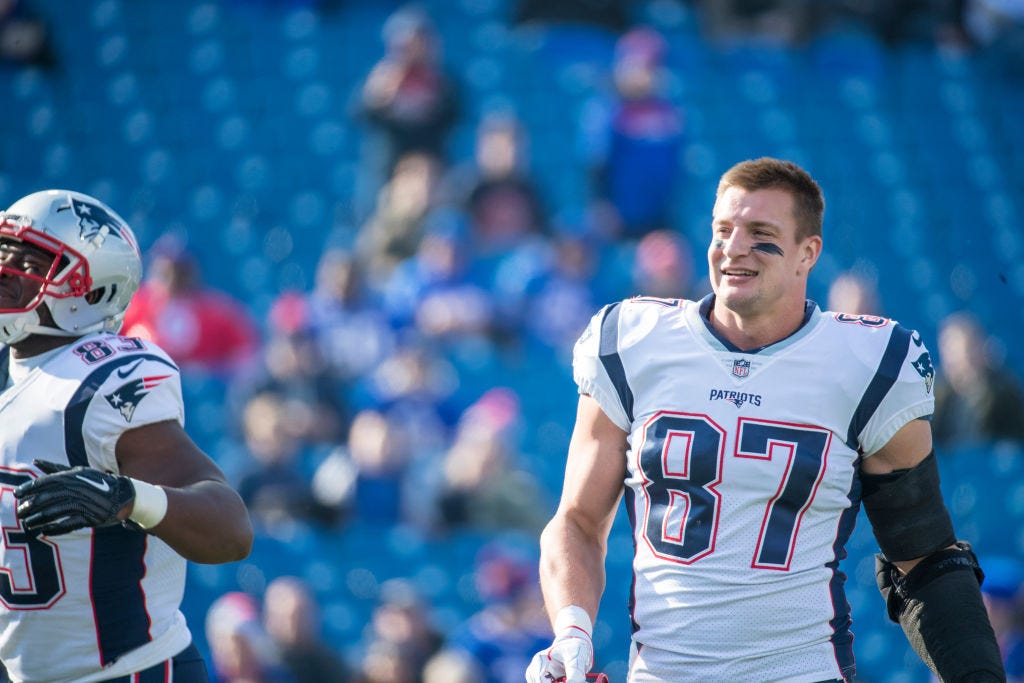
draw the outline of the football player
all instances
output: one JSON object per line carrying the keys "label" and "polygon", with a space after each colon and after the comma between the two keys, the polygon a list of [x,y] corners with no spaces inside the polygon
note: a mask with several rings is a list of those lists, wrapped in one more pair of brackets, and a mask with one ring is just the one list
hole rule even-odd
{"label": "football player", "polygon": [[556,636],[550,648],[538,653],[525,674],[530,683],[566,676],[567,683],[581,683],[593,662],[592,629],[604,583],[606,540],[620,498],[623,494],[634,537],[629,683],[696,681],[850,681],[855,674],[850,613],[839,567],[860,506],[864,506],[880,548],[875,571],[891,618],[902,626],[915,650],[943,681],[1002,681],[1004,677],[997,646],[979,594],[981,571],[969,544],[958,542],[940,492],[930,428],[934,372],[928,351],[917,333],[885,318],[822,311],[806,297],[808,276],[822,250],[823,197],[817,183],[794,163],[765,158],[740,163],[724,174],[718,185],[708,257],[712,293],[700,301],[636,298],[606,306],[593,319],[574,349],[574,374],[580,395],[560,506],[541,536],[541,583]]}
{"label": "football player", "polygon": [[245,558],[252,545],[252,529],[245,507],[212,460],[183,431],[183,402],[178,368],[162,350],[145,341],[117,335],[127,305],[139,285],[142,261],[134,235],[123,219],[98,200],[74,191],[50,190],[25,196],[0,215],[0,511],[4,532],[0,555],[0,658],[14,681],[130,681],[143,680],[208,681],[207,672],[179,608],[184,592],[186,560],[217,564]]}

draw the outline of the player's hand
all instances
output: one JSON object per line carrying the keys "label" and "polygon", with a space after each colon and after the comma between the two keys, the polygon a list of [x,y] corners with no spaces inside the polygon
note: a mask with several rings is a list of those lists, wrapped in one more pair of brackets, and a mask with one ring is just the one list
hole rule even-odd
{"label": "player's hand", "polygon": [[577,620],[568,620],[563,624],[557,623],[562,620],[561,614],[556,623],[556,636],[551,647],[536,654],[527,669],[525,676],[527,683],[548,683],[559,680],[569,683],[585,683],[586,675],[593,664],[594,653],[590,630],[591,626],[589,617],[581,618]]}
{"label": "player's hand", "polygon": [[98,469],[78,466],[72,467],[48,461],[36,460],[33,464],[42,471],[43,475],[18,487],[13,493],[19,501],[16,510],[17,516],[22,520],[26,529],[49,535],[65,534],[86,527],[101,527],[120,523],[119,513],[134,502],[135,490],[131,481],[126,477],[103,472]]}

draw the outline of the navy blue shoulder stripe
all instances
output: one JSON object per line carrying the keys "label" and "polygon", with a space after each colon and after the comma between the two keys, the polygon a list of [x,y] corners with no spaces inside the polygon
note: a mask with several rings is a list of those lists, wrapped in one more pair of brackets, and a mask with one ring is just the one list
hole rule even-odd
{"label": "navy blue shoulder stripe", "polygon": [[895,383],[900,373],[902,364],[907,355],[913,332],[897,324],[893,330],[886,348],[875,374],[864,393],[855,411],[848,430],[846,445],[859,452],[858,436],[867,424],[888,392]]}
{"label": "navy blue shoulder stripe", "polygon": [[618,325],[621,303],[616,303],[608,306],[601,324],[599,352],[599,357],[605,370],[612,382],[622,406],[630,422],[633,422],[633,407],[634,397],[628,383],[624,367],[618,351]]}
{"label": "navy blue shoulder stripe", "polygon": [[87,376],[70,400],[64,412],[65,449],[71,466],[89,466],[86,454],[83,431],[85,414],[98,389],[114,370],[142,359],[153,360],[166,365],[177,371],[178,367],[163,358],[153,354],[130,354],[116,359],[101,366]]}
{"label": "navy blue shoulder stripe", "polygon": [[[120,526],[95,528],[93,539],[93,568],[90,574],[90,592],[96,621],[97,637],[102,665],[108,665],[121,655],[150,641],[149,629],[151,625],[141,584],[146,569],[144,560],[148,539],[146,534]],[[83,431],[86,412],[100,386],[115,370],[143,359],[157,361],[177,371],[176,365],[159,356],[145,353],[141,354],[128,354],[106,363],[89,374],[69,401],[64,413],[65,447],[69,463],[73,466],[88,466]]]}
{"label": "navy blue shoulder stripe", "polygon": [[3,391],[6,387],[9,377],[10,347],[5,345],[0,351],[0,391]]}

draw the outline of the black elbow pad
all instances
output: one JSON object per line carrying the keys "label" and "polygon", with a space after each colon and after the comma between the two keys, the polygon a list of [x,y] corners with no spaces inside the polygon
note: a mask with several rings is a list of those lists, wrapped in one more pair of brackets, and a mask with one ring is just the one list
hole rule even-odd
{"label": "black elbow pad", "polygon": [[911,645],[925,663],[945,682],[998,683],[1006,680],[999,648],[981,597],[980,588],[984,575],[969,544],[961,541],[951,548],[929,555],[905,575],[881,555],[876,556],[876,578],[880,591],[885,598],[889,617],[902,627]]}

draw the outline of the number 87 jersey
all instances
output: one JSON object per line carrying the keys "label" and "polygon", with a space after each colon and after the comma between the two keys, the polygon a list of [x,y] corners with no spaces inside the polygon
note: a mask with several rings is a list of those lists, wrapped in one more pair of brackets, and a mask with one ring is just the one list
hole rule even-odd
{"label": "number 87 jersey", "polygon": [[590,395],[628,436],[625,500],[634,535],[633,629],[635,643],[671,654],[679,680],[737,680],[818,681],[852,676],[854,669],[849,607],[843,589],[845,577],[838,567],[859,509],[858,463],[881,448],[905,423],[933,413],[931,360],[917,334],[887,319],[823,312],[808,301],[803,326],[788,338],[759,350],[743,352],[715,334],[707,323],[712,297],[700,302],[638,298],[606,306],[591,321],[574,349],[574,374],[580,393]]}

